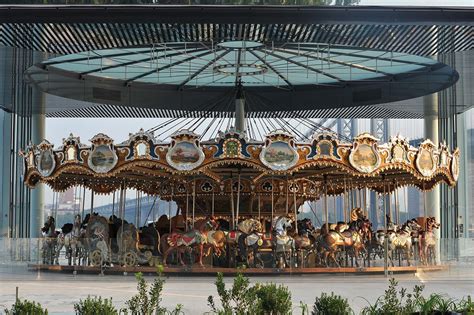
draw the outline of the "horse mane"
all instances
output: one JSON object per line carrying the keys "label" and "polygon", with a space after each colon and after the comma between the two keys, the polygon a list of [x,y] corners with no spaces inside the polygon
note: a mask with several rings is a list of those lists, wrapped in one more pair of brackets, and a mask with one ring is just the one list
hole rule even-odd
{"label": "horse mane", "polygon": [[67,223],[65,224],[64,224],[62,228],[61,229],[61,230],[63,234],[67,234],[71,232],[73,229],[73,224],[71,223]]}

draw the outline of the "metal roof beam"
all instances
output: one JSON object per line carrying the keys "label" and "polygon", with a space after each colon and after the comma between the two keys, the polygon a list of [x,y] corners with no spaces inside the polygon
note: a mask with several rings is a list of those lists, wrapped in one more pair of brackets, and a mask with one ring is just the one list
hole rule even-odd
{"label": "metal roof beam", "polygon": [[302,63],[283,56],[278,54],[276,54],[270,50],[266,49],[265,50],[268,54],[281,59],[299,66],[312,71],[331,78],[338,81],[339,85],[340,85],[345,82],[345,81],[333,75],[327,73],[319,69],[306,65]]}

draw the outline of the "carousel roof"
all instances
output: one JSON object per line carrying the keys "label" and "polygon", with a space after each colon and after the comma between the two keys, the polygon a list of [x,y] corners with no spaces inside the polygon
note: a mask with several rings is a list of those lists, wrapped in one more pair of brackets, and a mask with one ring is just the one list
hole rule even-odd
{"label": "carousel roof", "polygon": [[262,113],[289,111],[310,111],[316,109],[352,107],[391,102],[414,98],[436,92],[453,85],[458,79],[458,73],[449,66],[432,59],[404,53],[321,43],[293,42],[278,43],[247,40],[227,40],[219,42],[179,42],[159,44],[146,47],[122,48],[88,51],[54,58],[32,67],[26,73],[27,80],[45,92],[71,99],[98,103],[103,102],[120,106],[192,112],[207,112],[212,116],[217,116],[224,112],[234,112],[233,102],[238,90],[242,90],[246,101],[246,111]]}
{"label": "carousel roof", "polygon": [[442,181],[453,187],[459,176],[459,149],[451,152],[445,144],[436,145],[427,139],[417,147],[410,146],[408,140],[400,136],[394,137],[387,143],[381,143],[370,134],[362,134],[354,138],[352,142],[341,141],[332,133],[315,133],[310,141],[298,142],[290,132],[278,130],[268,133],[263,141],[249,140],[241,133],[231,130],[214,139],[201,141],[199,135],[189,130],[180,130],[173,134],[169,143],[156,140],[152,133],[141,130],[119,144],[105,134],[99,134],[93,137],[90,145],[82,144],[79,138],[71,135],[56,149],[46,140],[37,145],[31,145],[23,152],[25,169],[25,184],[31,187],[42,181],[57,191],[62,191],[74,185],[83,185],[98,193],[108,193],[124,187],[133,188],[166,199],[187,197],[193,192],[202,197],[213,195],[226,195],[236,193],[247,195],[292,194],[306,200],[318,199],[322,193],[339,194],[350,188],[367,188],[382,192],[387,192],[406,185],[413,185],[426,191]]}

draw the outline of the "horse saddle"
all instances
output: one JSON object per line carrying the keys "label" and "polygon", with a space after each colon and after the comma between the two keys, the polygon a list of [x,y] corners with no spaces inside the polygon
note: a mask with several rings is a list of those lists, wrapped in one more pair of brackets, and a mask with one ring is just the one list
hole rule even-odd
{"label": "horse saddle", "polygon": [[235,240],[238,236],[238,231],[232,230],[234,231],[230,231],[228,234],[228,237],[231,239]]}
{"label": "horse saddle", "polygon": [[173,246],[179,246],[183,245],[188,246],[194,243],[196,236],[194,233],[190,234],[189,233],[185,234],[177,233],[172,233],[168,238],[168,244],[172,245]]}
{"label": "horse saddle", "polygon": [[262,233],[261,236],[262,240],[267,241],[272,239],[272,233]]}

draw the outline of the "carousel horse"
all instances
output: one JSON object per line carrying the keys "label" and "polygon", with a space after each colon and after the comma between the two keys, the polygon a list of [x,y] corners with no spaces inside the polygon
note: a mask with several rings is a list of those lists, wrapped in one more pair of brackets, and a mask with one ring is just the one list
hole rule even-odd
{"label": "carousel horse", "polygon": [[230,231],[227,235],[227,239],[226,240],[229,245],[229,251],[237,247],[239,256],[246,264],[249,264],[250,258],[249,260],[248,249],[250,248],[253,255],[253,263],[254,267],[257,263],[258,255],[258,249],[261,244],[261,238],[260,234],[262,231],[262,225],[259,220],[253,219],[247,219],[240,222],[237,227],[237,230]]}
{"label": "carousel horse", "polygon": [[81,239],[82,234],[81,229],[81,217],[78,213],[74,218],[74,224],[68,223],[63,226],[59,235],[58,236],[58,242],[56,252],[56,264],[59,264],[59,257],[61,249],[65,247],[66,252],[66,256],[68,259],[68,265],[76,265],[76,259],[79,258],[80,260],[80,254],[82,246]]}
{"label": "carousel horse", "polygon": [[[328,258],[331,258],[338,267],[340,267],[340,265],[336,258],[337,251],[342,247],[352,250],[355,260],[356,266],[359,267],[359,253],[365,249],[365,245],[363,239],[363,230],[357,225],[339,224],[339,230],[329,230],[329,232],[320,235],[318,239],[317,249],[325,263],[327,267],[329,264]],[[364,226],[368,223],[364,223]]]}
{"label": "carousel horse", "polygon": [[226,243],[226,232],[220,230],[218,226],[216,230],[210,230],[207,235],[207,244],[208,250],[206,255],[207,257],[210,253],[211,248],[212,249],[214,254],[218,257],[220,257],[224,252],[225,247]]}
{"label": "carousel horse", "polygon": [[435,217],[428,217],[426,220],[426,229],[420,232],[419,239],[419,253],[420,261],[425,264],[432,263],[436,263],[436,257],[435,248],[437,241],[436,234],[435,236],[434,229],[440,229],[440,224],[436,222]]}
{"label": "carousel horse", "polygon": [[180,263],[184,266],[185,264],[182,258],[182,253],[187,249],[198,249],[199,253],[199,266],[204,266],[202,261],[204,254],[204,246],[207,242],[208,234],[209,231],[217,228],[217,223],[213,217],[210,217],[195,223],[195,228],[187,232],[173,232],[166,237],[166,240],[169,246],[166,250],[163,255],[163,262],[166,266],[168,255],[173,251],[177,251]]}
{"label": "carousel horse", "polygon": [[162,254],[160,251],[160,235],[158,231],[155,227],[153,223],[151,223],[146,226],[140,228],[138,236],[139,236],[139,243],[140,248],[145,250],[149,250],[153,256],[158,256],[158,254]]}
{"label": "carousel horse", "polygon": [[394,252],[398,249],[404,252],[405,254],[408,266],[412,265],[411,264],[410,259],[412,255],[412,232],[420,229],[421,227],[414,218],[413,220],[409,220],[399,228],[397,232],[392,231],[388,231],[386,236],[388,239],[388,250],[387,254],[388,258],[394,267],[393,256]]}
{"label": "carousel horse", "polygon": [[281,216],[274,218],[273,222],[272,237],[272,244],[274,256],[274,260],[279,268],[284,268],[291,265],[290,261],[291,257],[295,250],[295,242],[293,238],[288,235],[288,231],[292,226],[292,221],[289,217],[285,216]]}
{"label": "carousel horse", "polygon": [[310,219],[306,218],[298,221],[296,223],[298,233],[293,236],[295,243],[295,248],[297,253],[300,258],[299,266],[303,266],[304,262],[306,261],[309,254],[314,251],[315,236],[314,238],[313,234],[315,229]]}
{"label": "carousel horse", "polygon": [[109,231],[110,245],[112,252],[118,253],[119,249],[119,245],[117,240],[117,236],[119,231],[122,226],[123,225],[128,224],[128,221],[122,219],[114,215],[113,215],[109,217],[108,223]]}
{"label": "carousel horse", "polygon": [[42,246],[43,260],[43,264],[53,264],[55,259],[57,243],[57,238],[58,234],[55,228],[55,220],[52,216],[48,216],[46,221],[41,229],[42,234],[43,238]]}

